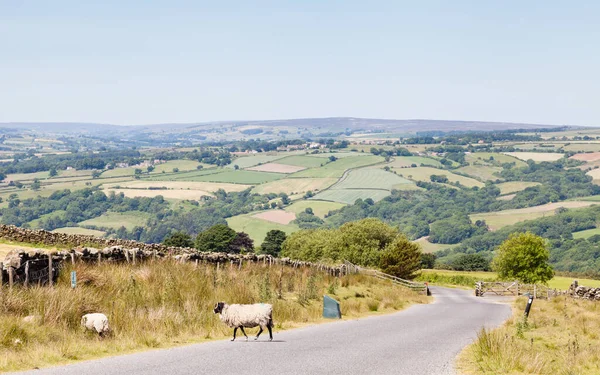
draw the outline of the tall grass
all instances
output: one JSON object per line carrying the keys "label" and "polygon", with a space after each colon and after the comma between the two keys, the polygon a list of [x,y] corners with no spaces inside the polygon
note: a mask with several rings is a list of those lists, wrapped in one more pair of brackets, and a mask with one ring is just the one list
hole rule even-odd
{"label": "tall grass", "polygon": [[500,328],[490,331],[483,329],[474,342],[461,353],[458,366],[462,373],[471,374],[555,374],[559,375],[582,374],[600,374],[600,335],[597,331],[600,327],[600,303],[582,300],[574,300],[564,296],[549,301],[543,300],[535,300],[528,320],[524,320],[523,313],[526,298],[519,298],[515,304],[513,317]]}
{"label": "tall grass", "polygon": [[[69,268],[63,271],[55,287],[15,287],[11,290],[5,287],[0,292],[0,371],[32,368],[83,359],[129,352],[146,348],[155,348],[225,337],[231,335],[231,330],[223,324],[211,310],[216,302],[239,303],[269,302],[273,304],[276,330],[290,328],[300,324],[320,321],[322,312],[321,297],[334,284],[335,299],[340,300],[343,316],[356,317],[375,311],[394,311],[412,303],[425,303],[427,298],[380,280],[361,275],[349,275],[339,280],[314,270],[253,264],[246,264],[242,268],[226,266],[218,269],[213,265],[178,264],[165,261],[158,261],[135,265],[126,264],[76,265],[70,267],[77,272],[78,287],[70,289]],[[108,315],[112,333],[108,338],[102,339],[80,328],[81,315],[91,312],[101,312]],[[24,316],[35,316],[34,322],[24,322]]]}

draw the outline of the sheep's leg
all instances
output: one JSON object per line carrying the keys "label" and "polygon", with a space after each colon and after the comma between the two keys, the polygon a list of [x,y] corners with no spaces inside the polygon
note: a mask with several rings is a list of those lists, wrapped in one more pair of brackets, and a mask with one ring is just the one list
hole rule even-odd
{"label": "sheep's leg", "polygon": [[258,331],[256,338],[255,336],[255,340],[257,340],[262,332],[263,332],[263,327],[261,326],[259,326],[259,333]]}
{"label": "sheep's leg", "polygon": [[270,337],[269,341],[272,341],[273,340],[272,329],[272,320],[270,320],[268,325],[267,326],[269,333],[269,337]]}
{"label": "sheep's leg", "polygon": [[243,326],[240,327],[240,328],[242,332],[246,338],[246,342],[248,339],[248,338],[247,334],[246,334]]}
{"label": "sheep's leg", "polygon": [[233,333],[233,337],[231,341],[234,341],[235,340],[238,327],[235,327]]}

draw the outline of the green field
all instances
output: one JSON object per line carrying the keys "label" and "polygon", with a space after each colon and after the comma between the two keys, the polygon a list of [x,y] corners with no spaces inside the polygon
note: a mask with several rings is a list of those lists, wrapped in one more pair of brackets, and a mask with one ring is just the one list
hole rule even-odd
{"label": "green field", "polygon": [[180,172],[189,171],[196,171],[198,166],[201,165],[206,168],[211,166],[203,164],[193,160],[172,160],[165,163],[156,165],[154,170],[153,170],[152,174],[162,173],[163,171],[167,173],[168,172],[173,172],[173,168],[178,168]]}
{"label": "green field", "polygon": [[328,161],[318,157],[297,155],[295,156],[290,156],[277,160],[277,163],[280,164],[290,165],[309,168],[316,168],[322,165],[327,163]]}
{"label": "green field", "polygon": [[485,220],[491,230],[496,230],[508,225],[511,225],[522,221],[531,220],[547,216],[552,216],[556,214],[556,209],[560,207],[571,208],[577,208],[586,207],[593,204],[593,202],[573,201],[566,201],[562,202],[554,203],[520,209],[514,209],[487,213],[475,214],[470,215],[471,220],[474,222],[478,220]]}
{"label": "green field", "polygon": [[475,179],[458,175],[451,172],[447,170],[438,169],[429,167],[416,167],[418,168],[400,169],[396,169],[397,173],[403,177],[417,181],[421,181],[430,182],[430,175],[445,175],[450,182],[459,182],[463,185],[467,187],[472,187],[474,186],[483,187],[484,183]]}
{"label": "green field", "polygon": [[[309,169],[298,172],[292,175],[294,177],[319,177],[323,178],[328,177],[341,177],[346,170],[374,164],[384,161],[383,157],[371,155],[366,155],[364,156],[360,156],[341,158],[333,162],[331,162],[320,168]],[[357,155],[354,152],[353,155]],[[335,154],[337,158],[337,154]]]}
{"label": "green field", "polygon": [[302,200],[296,202],[289,206],[285,208],[285,211],[292,212],[297,214],[305,211],[305,209],[310,207],[315,215],[322,218],[331,211],[339,209],[347,205],[342,203],[325,201],[311,200]]}
{"label": "green field", "polygon": [[207,168],[209,169],[204,169],[192,171],[175,173],[164,173],[154,175],[150,175],[150,177],[145,177],[141,180],[150,181],[200,181],[196,179],[201,176],[205,176],[211,174],[221,173],[229,170],[230,169],[218,168]]}
{"label": "green field", "polygon": [[496,184],[496,187],[500,188],[501,195],[505,195],[515,193],[526,189],[526,188],[540,185],[540,183],[534,182],[510,181],[512,182],[507,182]]}
{"label": "green field", "polygon": [[199,176],[189,181],[202,181],[213,182],[234,183],[255,185],[280,179],[286,176],[282,174],[266,172],[260,172],[241,170],[228,170],[218,173]]}
{"label": "green field", "polygon": [[117,229],[122,226],[131,231],[135,226],[144,227],[151,215],[147,213],[135,211],[131,211],[129,212],[108,212],[98,217],[77,223],[81,226],[95,226],[101,228],[110,228]]}
{"label": "green field", "polygon": [[417,156],[396,156],[388,165],[391,167],[401,168],[405,167],[409,167],[413,164],[416,164],[417,166],[426,165],[424,166],[442,167],[442,164],[437,160],[432,158]]}
{"label": "green field", "polygon": [[8,174],[5,180],[6,181],[32,181],[37,178],[38,179],[46,179],[50,176],[48,171],[43,171],[45,172],[25,173]]}
{"label": "green field", "polygon": [[566,151],[585,152],[599,152],[600,150],[600,143],[571,143],[568,145],[566,145],[562,148]]}
{"label": "green field", "polygon": [[477,179],[481,181],[494,181],[501,178],[497,174],[502,171],[501,167],[490,166],[476,165],[470,165],[456,169],[456,171],[470,176]]}
{"label": "green field", "polygon": [[595,195],[597,196],[590,196],[577,198],[578,201],[584,201],[599,202],[600,200],[600,195]]}
{"label": "green field", "polygon": [[285,225],[272,222],[252,217],[254,215],[258,212],[254,212],[250,214],[240,215],[226,219],[229,226],[237,232],[246,232],[254,241],[254,245],[259,246],[261,245],[268,231],[278,229],[290,234],[301,229],[295,224],[289,224]]}
{"label": "green field", "polygon": [[383,169],[373,168],[362,168],[349,171],[345,178],[336,184],[331,188],[336,190],[343,189],[376,189],[391,190],[395,185],[404,184],[413,184],[412,182],[393,173],[384,171]]}
{"label": "green field", "polygon": [[[548,287],[559,290],[567,290],[573,281],[573,280],[577,279],[580,285],[592,287],[600,287],[600,280],[588,279],[560,276],[556,276],[548,282]],[[472,277],[476,279],[487,280],[493,280],[497,279],[497,274],[494,272],[473,272],[461,271],[439,270],[422,270],[422,274],[434,273],[447,276],[460,276],[462,275]]]}
{"label": "green field", "polygon": [[33,220],[28,223],[29,225],[32,229],[42,229],[40,226],[40,222],[47,219],[55,217],[59,217],[63,216],[66,211],[62,210],[56,210],[56,211],[46,214],[42,215],[37,219]]}
{"label": "green field", "polygon": [[[505,163],[515,163],[515,167],[523,167],[527,165],[524,161],[520,160],[519,159],[505,154],[499,153],[482,152],[478,152],[467,155],[467,161],[479,161],[491,163],[497,162],[502,164]],[[494,159],[490,162],[490,157]]]}
{"label": "green field", "polygon": [[276,160],[280,159],[286,156],[286,154],[267,154],[261,153],[247,156],[243,156],[235,159],[226,167],[233,168],[236,164],[241,169],[255,166],[260,164],[264,164]]}
{"label": "green field", "polygon": [[451,244],[453,245],[445,244],[438,244],[429,242],[426,237],[423,237],[413,241],[421,246],[423,252],[426,253],[432,253],[437,251],[446,249],[458,246],[460,244]]}
{"label": "green field", "polygon": [[278,194],[282,192],[289,194],[306,193],[304,192],[311,191],[316,192],[325,189],[334,184],[338,180],[335,178],[286,178],[262,184],[254,187],[253,192],[260,194],[274,193]]}
{"label": "green field", "polygon": [[343,152],[327,152],[315,154],[309,154],[310,157],[328,158],[333,155],[337,158],[344,158],[362,156],[374,156],[372,155],[371,155],[365,151],[365,153],[351,152],[341,151]]}
{"label": "green field", "polygon": [[72,234],[85,235],[89,235],[93,236],[102,237],[106,234],[102,231],[88,229],[77,227],[65,227],[63,228],[58,228],[51,232],[60,233]]}
{"label": "green field", "polygon": [[364,199],[370,198],[376,202],[390,195],[390,191],[386,190],[368,189],[329,189],[318,194],[309,200],[321,200],[337,202],[348,204],[353,204],[358,199]]}
{"label": "green field", "polygon": [[579,239],[583,238],[586,239],[592,236],[600,234],[600,228],[594,228],[586,230],[571,233],[572,234],[574,239]]}

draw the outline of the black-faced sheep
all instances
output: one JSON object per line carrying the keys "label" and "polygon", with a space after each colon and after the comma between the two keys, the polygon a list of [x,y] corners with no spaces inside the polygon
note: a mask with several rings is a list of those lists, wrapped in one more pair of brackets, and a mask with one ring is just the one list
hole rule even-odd
{"label": "black-faced sheep", "polygon": [[81,325],[87,330],[91,330],[96,331],[99,335],[101,337],[108,333],[110,329],[106,315],[99,313],[90,313],[92,314],[87,314],[82,317],[81,321]]}
{"label": "black-faced sheep", "polygon": [[268,329],[271,342],[273,338],[272,331],[273,322],[272,317],[272,305],[262,303],[249,305],[239,304],[235,304],[229,305],[223,302],[218,302],[213,310],[215,314],[220,314],[220,320],[230,327],[234,328],[233,337],[231,341],[235,341],[237,330],[239,327],[248,341],[248,337],[243,328],[251,328],[259,326],[260,328],[255,340],[257,340],[265,327]]}

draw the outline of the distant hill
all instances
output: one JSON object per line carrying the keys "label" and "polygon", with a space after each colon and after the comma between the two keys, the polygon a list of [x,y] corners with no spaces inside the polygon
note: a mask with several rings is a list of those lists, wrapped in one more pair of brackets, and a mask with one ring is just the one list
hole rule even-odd
{"label": "distant hill", "polygon": [[319,128],[326,128],[330,129],[399,132],[407,133],[419,131],[479,131],[521,129],[559,128],[555,125],[517,123],[474,121],[440,120],[414,119],[405,120],[387,119],[375,119],[344,117],[334,117],[330,118],[313,118],[251,121],[223,121],[196,123],[164,124],[134,125],[123,126],[107,124],[86,123],[50,122],[22,122],[0,123],[0,128],[10,128],[22,131],[26,130],[56,133],[78,133],[99,134],[165,132],[187,132],[216,127],[241,127],[245,126],[264,127],[287,127],[312,129]]}

